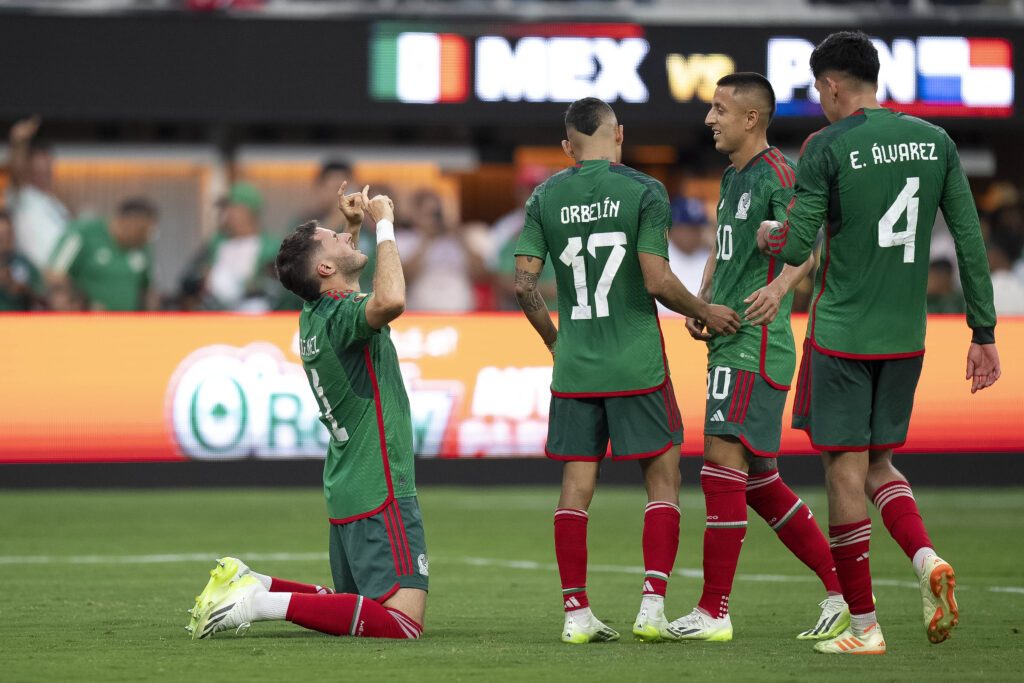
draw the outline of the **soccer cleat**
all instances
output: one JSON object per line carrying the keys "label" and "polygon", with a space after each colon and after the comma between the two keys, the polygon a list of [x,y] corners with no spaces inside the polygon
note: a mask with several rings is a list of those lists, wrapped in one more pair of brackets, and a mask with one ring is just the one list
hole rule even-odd
{"label": "soccer cleat", "polygon": [[957,625],[959,620],[959,610],[954,596],[955,576],[952,567],[942,559],[934,555],[928,555],[924,561],[924,567],[920,583],[923,602],[923,614],[925,627],[928,639],[933,643],[940,643],[949,638],[951,629]]}
{"label": "soccer cleat", "polygon": [[875,623],[862,634],[856,633],[851,625],[834,638],[817,642],[814,646],[814,651],[819,653],[832,654],[876,655],[886,653],[885,641],[879,625]]}
{"label": "soccer cleat", "polygon": [[210,573],[211,577],[201,593],[196,597],[194,607],[187,612],[190,616],[190,621],[186,629],[196,637],[197,625],[202,606],[209,602],[213,593],[221,587],[229,584],[250,572],[248,566],[239,559],[231,557],[224,557],[216,560],[217,566]]}
{"label": "soccer cleat", "polygon": [[253,621],[253,595],[267,592],[265,587],[252,575],[242,575],[239,579],[220,586],[211,593],[209,600],[192,613],[196,623],[194,630],[190,631],[193,640],[207,638],[222,630],[235,629],[236,635],[244,635]]}
{"label": "soccer cleat", "polygon": [[733,629],[729,615],[718,619],[713,618],[698,608],[694,608],[690,614],[675,620],[669,624],[667,631],[672,640],[700,640],[714,642],[724,642],[731,641],[733,636]]}
{"label": "soccer cleat", "polygon": [[850,624],[850,613],[849,608],[842,595],[830,595],[818,605],[823,609],[816,625],[812,628],[797,635],[797,639],[808,640],[821,640],[833,638],[846,629]]}
{"label": "soccer cleat", "polygon": [[587,611],[581,614],[566,613],[564,625],[561,638],[563,642],[574,644],[581,644],[595,642],[606,642],[619,640],[619,633],[607,626]]}
{"label": "soccer cleat", "polygon": [[677,640],[676,636],[669,631],[669,624],[664,615],[662,604],[653,605],[641,606],[633,627],[633,632],[635,639],[647,642],[657,642],[663,640]]}

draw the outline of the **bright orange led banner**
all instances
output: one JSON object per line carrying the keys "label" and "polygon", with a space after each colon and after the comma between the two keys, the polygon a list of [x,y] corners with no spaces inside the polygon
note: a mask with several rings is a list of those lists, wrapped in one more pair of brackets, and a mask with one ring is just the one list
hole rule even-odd
{"label": "bright orange led banner", "polygon": [[[297,314],[277,314],[259,317],[221,314],[106,315],[7,314],[0,316],[0,463],[324,457],[327,435],[297,356]],[[520,314],[435,315],[405,314],[392,329],[412,405],[414,438],[418,454],[429,457],[535,456],[543,453],[549,395],[550,355]],[[916,452],[1024,452],[1024,378],[1019,353],[1024,347],[1024,318],[1002,318],[996,330],[1005,374],[995,386],[972,396],[963,375],[970,333],[961,316],[936,316],[929,321],[926,356],[906,450]],[[662,320],[674,383],[685,426],[684,454],[698,454],[702,448],[706,353],[703,345],[690,340],[679,317]],[[782,448],[789,453],[811,452],[805,434],[785,427]],[[802,339],[806,318],[794,319],[796,336]]]}

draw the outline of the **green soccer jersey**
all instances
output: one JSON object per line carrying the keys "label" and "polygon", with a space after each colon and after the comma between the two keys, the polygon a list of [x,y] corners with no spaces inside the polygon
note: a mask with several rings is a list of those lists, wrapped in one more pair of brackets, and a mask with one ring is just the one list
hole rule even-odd
{"label": "green soccer jersey", "polygon": [[390,338],[390,328],[374,329],[366,322],[365,309],[370,294],[331,291],[304,305],[299,322],[300,354],[307,377],[321,409],[321,420],[331,434],[323,476],[328,515],[333,523],[343,523],[374,514],[394,499],[416,496],[410,405],[401,374],[396,350]]}
{"label": "green soccer jersey", "polygon": [[[752,158],[740,171],[731,165],[723,175],[720,192],[715,267],[712,279],[712,303],[724,305],[740,313],[749,305],[743,302],[750,294],[770,283],[782,270],[784,263],[779,259],[766,257],[758,250],[756,234],[762,220],[785,220],[786,209],[792,197],[795,174],[788,159],[777,148],[771,147]],[[776,317],[768,326],[744,324],[736,334],[728,336],[715,335],[709,342],[709,366],[724,366],[759,373],[771,386],[788,390],[795,367],[795,351],[790,319],[793,295],[791,291],[782,300]]]}
{"label": "green soccer jersey", "polygon": [[73,283],[87,298],[90,304],[108,311],[135,311],[144,309],[144,293],[149,287],[152,264],[152,254],[149,246],[124,250],[110,234],[106,221],[99,219],[82,221],[72,224],[55,247],[49,262],[50,268],[55,272],[68,275]]}
{"label": "green soccer jersey", "polygon": [[656,390],[667,380],[668,372],[654,301],[646,289],[637,254],[641,251],[668,258],[666,232],[672,220],[666,192],[660,182],[628,167],[602,160],[588,160],[562,171],[538,186],[527,203],[525,223],[515,253],[547,259],[550,252],[557,283],[559,323],[551,390],[557,396],[600,396],[638,394]]}
{"label": "green soccer jersey", "polygon": [[916,118],[886,109],[862,109],[808,137],[798,168],[795,202],[782,229],[773,232],[771,248],[790,264],[802,263],[809,256],[818,228],[825,224],[825,241],[807,330],[813,346],[824,353],[838,356],[880,358],[906,357],[923,354],[926,322],[926,289],[931,234],[937,209],[941,209],[956,244],[961,279],[967,302],[967,321],[979,342],[993,341],[996,320],[989,269],[977,211],[954,144],[943,129]]}

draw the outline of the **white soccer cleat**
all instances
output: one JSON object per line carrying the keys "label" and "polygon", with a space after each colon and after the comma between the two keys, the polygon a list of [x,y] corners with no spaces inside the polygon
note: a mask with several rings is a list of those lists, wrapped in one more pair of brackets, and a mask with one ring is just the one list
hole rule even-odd
{"label": "white soccer cleat", "polygon": [[615,641],[619,639],[619,633],[607,626],[595,617],[587,610],[577,610],[565,613],[565,621],[561,637],[562,642],[574,644]]}
{"label": "white soccer cleat", "polygon": [[949,638],[951,629],[958,625],[959,612],[954,593],[956,583],[954,571],[948,563],[935,555],[927,555],[924,562],[920,583],[923,602],[923,616],[928,639],[933,643],[940,643]]}
{"label": "white soccer cleat", "polygon": [[633,632],[635,639],[647,642],[657,642],[663,640],[678,640],[669,630],[669,624],[665,616],[662,604],[648,604],[642,606],[636,618],[633,628]]}
{"label": "white soccer cleat", "polygon": [[819,641],[814,646],[814,651],[819,653],[834,654],[871,655],[885,654],[886,650],[885,642],[879,625],[875,623],[862,633],[857,632],[851,625],[836,637],[832,639]]}
{"label": "white soccer cleat", "polygon": [[850,623],[850,613],[849,608],[842,595],[830,595],[818,605],[822,610],[816,626],[797,635],[797,639],[808,640],[823,640],[833,638],[846,629]]}
{"label": "white soccer cleat", "polygon": [[253,597],[258,594],[267,592],[266,588],[253,576],[247,574],[241,576],[238,580],[219,586],[204,604],[199,605],[193,616],[197,623],[192,633],[193,640],[207,638],[217,632],[234,628],[236,635],[244,635],[254,618]]}
{"label": "white soccer cleat", "polygon": [[673,640],[700,640],[714,642],[724,642],[731,641],[733,636],[733,629],[729,615],[718,619],[713,618],[698,608],[694,608],[690,614],[675,620],[668,625],[667,632]]}

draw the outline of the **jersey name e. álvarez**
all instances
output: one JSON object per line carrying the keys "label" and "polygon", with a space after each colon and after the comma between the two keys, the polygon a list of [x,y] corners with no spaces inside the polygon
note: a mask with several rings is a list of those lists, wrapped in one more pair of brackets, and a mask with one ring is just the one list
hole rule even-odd
{"label": "jersey name e. \u00e1lvarez", "polygon": [[527,203],[525,223],[515,253],[545,259],[550,254],[557,282],[559,324],[551,389],[554,395],[571,397],[645,394],[662,386],[668,378],[668,368],[653,297],[646,290],[638,257],[640,251],[668,258],[666,231],[672,222],[667,195],[662,183],[629,167],[604,160],[587,160],[556,174],[536,188]]}
{"label": "jersey name e. \u00e1lvarez", "polygon": [[795,200],[783,229],[777,231],[775,251],[788,263],[799,264],[809,255],[819,227],[825,223],[825,241],[812,303],[808,334],[815,349],[830,355],[860,358],[889,358],[908,357],[923,354],[926,323],[926,288],[931,234],[936,213],[940,207],[957,247],[959,267],[967,305],[967,321],[978,336],[979,328],[991,335],[996,322],[986,251],[973,198],[955,146],[944,130],[920,119],[886,109],[861,109],[808,137],[798,166]]}

